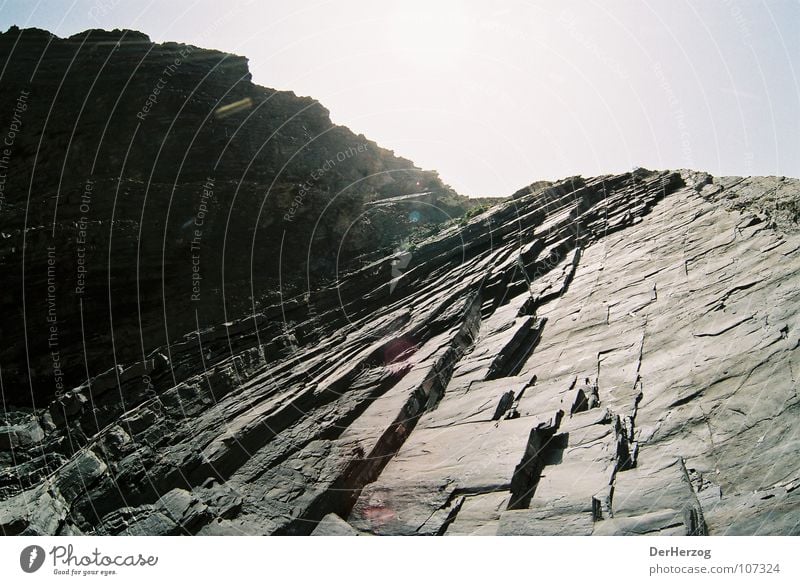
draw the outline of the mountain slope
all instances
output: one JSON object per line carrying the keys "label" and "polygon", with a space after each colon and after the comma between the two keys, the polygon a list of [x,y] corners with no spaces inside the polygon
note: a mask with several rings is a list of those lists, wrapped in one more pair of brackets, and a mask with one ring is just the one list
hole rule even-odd
{"label": "mountain slope", "polygon": [[[0,527],[5,533],[199,534],[798,534],[800,473],[794,454],[797,446],[800,241],[794,218],[781,209],[800,195],[800,181],[780,178],[716,178],[689,171],[639,171],[622,175],[569,179],[523,194],[415,246],[341,275],[337,285],[289,300],[249,317],[210,328],[76,388],[40,412],[16,411],[0,434],[7,470],[1,486]],[[759,209],[766,196],[783,205]],[[276,329],[276,313],[286,325]]]}

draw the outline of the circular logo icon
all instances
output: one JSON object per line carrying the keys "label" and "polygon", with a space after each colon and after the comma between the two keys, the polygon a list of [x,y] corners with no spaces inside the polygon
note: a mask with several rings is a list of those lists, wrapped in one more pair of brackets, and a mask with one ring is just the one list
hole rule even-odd
{"label": "circular logo icon", "polygon": [[45,552],[43,548],[37,545],[30,545],[23,549],[20,555],[20,565],[23,571],[27,573],[32,573],[41,568],[45,560]]}

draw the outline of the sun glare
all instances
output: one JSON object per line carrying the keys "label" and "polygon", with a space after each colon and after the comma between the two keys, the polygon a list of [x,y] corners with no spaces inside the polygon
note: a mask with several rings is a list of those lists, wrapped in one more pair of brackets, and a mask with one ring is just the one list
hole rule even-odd
{"label": "sun glare", "polygon": [[454,65],[468,56],[474,37],[476,20],[465,4],[452,0],[432,2],[423,0],[409,0],[399,5],[389,13],[385,38],[389,52],[401,61],[410,63],[417,67],[427,67],[435,69]]}

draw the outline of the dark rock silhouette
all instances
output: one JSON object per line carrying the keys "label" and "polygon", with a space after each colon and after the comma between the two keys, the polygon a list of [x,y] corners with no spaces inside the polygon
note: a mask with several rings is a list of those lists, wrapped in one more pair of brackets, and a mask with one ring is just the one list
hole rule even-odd
{"label": "dark rock silhouette", "polygon": [[6,141],[0,162],[0,270],[3,276],[0,362],[5,377],[15,382],[5,388],[6,403],[42,407],[55,395],[117,364],[143,360],[149,352],[192,331],[223,322],[335,280],[337,273],[391,252],[405,238],[462,214],[477,203],[454,193],[435,175],[330,121],[328,111],[315,100],[253,85],[245,57],[174,43],[155,44],[140,32],[90,30],[62,40],[40,29],[12,29],[0,36],[0,142]]}

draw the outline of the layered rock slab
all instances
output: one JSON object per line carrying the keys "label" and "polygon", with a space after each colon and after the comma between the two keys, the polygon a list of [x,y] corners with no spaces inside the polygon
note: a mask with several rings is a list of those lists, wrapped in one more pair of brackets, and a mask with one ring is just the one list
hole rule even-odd
{"label": "layered rock slab", "polygon": [[[797,401],[795,376],[800,335],[797,322],[800,243],[796,234],[750,209],[720,204],[720,193],[740,183],[699,173],[639,171],[625,175],[561,181],[445,230],[421,245],[399,275],[392,256],[344,276],[336,288],[310,296],[316,311],[286,334],[287,354],[259,338],[267,319],[259,314],[190,336],[143,363],[80,386],[42,412],[21,413],[4,426],[15,428],[13,449],[0,452],[11,479],[26,465],[27,482],[3,483],[0,524],[6,533],[305,534],[794,534],[798,532]],[[570,415],[585,378],[597,385],[599,404]],[[153,388],[141,388],[144,374]]]}

